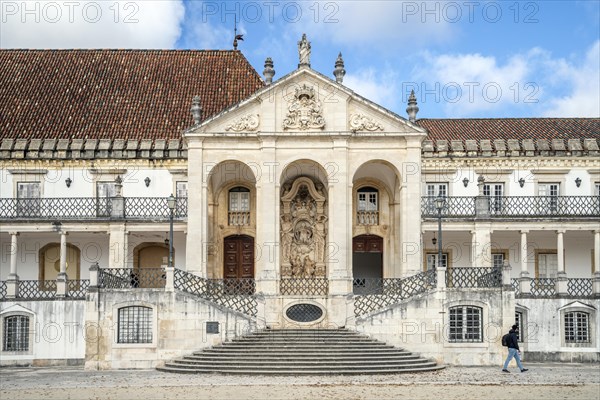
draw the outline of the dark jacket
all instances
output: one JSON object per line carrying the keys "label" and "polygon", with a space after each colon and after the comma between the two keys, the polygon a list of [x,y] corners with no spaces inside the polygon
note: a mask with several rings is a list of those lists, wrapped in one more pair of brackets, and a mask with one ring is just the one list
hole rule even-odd
{"label": "dark jacket", "polygon": [[511,329],[509,332],[508,343],[508,348],[513,348],[519,350],[520,350],[518,344],[517,333],[516,331]]}

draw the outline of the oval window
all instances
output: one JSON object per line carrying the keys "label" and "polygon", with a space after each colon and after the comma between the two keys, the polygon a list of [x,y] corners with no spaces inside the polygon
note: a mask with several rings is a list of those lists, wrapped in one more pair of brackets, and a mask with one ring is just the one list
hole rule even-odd
{"label": "oval window", "polygon": [[315,305],[311,304],[301,303],[303,304],[296,304],[289,307],[286,311],[286,316],[291,320],[297,322],[310,322],[315,321],[319,319],[323,316],[323,310],[319,307]]}

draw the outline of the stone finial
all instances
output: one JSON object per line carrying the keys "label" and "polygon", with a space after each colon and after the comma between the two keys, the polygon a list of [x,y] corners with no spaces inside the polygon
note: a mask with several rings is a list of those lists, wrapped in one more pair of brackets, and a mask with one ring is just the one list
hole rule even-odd
{"label": "stone finial", "polygon": [[344,63],[341,52],[340,52],[335,62],[335,70],[334,68],[333,74],[336,78],[336,82],[341,83],[343,82],[343,79],[346,73],[346,71],[344,68]]}
{"label": "stone finial", "polygon": [[302,40],[298,42],[299,62],[298,67],[306,66],[310,68],[310,63],[311,45],[307,38],[305,32],[302,36]]}
{"label": "stone finial", "polygon": [[194,121],[195,126],[201,122],[202,114],[202,108],[200,102],[200,97],[198,96],[194,96],[192,103],[192,105],[190,110],[192,114]]}
{"label": "stone finial", "polygon": [[408,106],[406,110],[410,122],[415,122],[416,120],[416,116],[419,110],[419,107],[417,106],[417,102],[414,90],[411,90],[411,92],[408,101]]}
{"label": "stone finial", "polygon": [[273,61],[272,61],[271,57],[267,57],[265,61],[264,66],[263,74],[265,78],[265,82],[268,84],[271,84],[274,76],[276,72],[273,67],[274,65]]}

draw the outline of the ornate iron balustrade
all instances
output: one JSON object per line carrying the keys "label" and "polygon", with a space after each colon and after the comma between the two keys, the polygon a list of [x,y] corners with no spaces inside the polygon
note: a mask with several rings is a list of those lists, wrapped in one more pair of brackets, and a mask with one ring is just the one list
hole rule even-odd
{"label": "ornate iron balustrade", "polygon": [[359,317],[375,310],[381,309],[390,306],[408,298],[435,288],[436,284],[436,272],[431,270],[404,278],[389,278],[385,279],[371,278],[354,278],[353,283],[355,296],[354,300],[355,316]]}
{"label": "ornate iron balustrade", "polygon": [[532,296],[537,297],[552,297],[556,295],[556,278],[535,278],[530,280],[530,292]]}
{"label": "ornate iron balustrade", "polygon": [[57,286],[56,280],[20,280],[18,283],[18,299],[27,300],[47,300],[56,298]]}
{"label": "ornate iron balustrade", "polygon": [[[489,208],[483,217],[490,218],[561,218],[568,217],[575,218],[600,217],[600,196],[490,196],[489,201]],[[473,218],[477,216],[475,205],[476,197],[453,197],[446,197],[447,205],[442,212],[442,218]],[[436,197],[423,196],[421,200],[421,212],[423,218],[437,218],[438,214],[434,201]]]}
{"label": "ornate iron balustrade", "polygon": [[67,297],[73,299],[85,299],[88,289],[90,285],[90,279],[86,280],[69,280],[67,288]]}
{"label": "ornate iron balustrade", "polygon": [[357,211],[357,224],[360,225],[378,225],[379,221],[378,216],[378,211]]}
{"label": "ornate iron balustrade", "polygon": [[281,278],[280,283],[280,295],[291,295],[312,296],[319,295],[326,296],[328,293],[328,278]]}
{"label": "ornate iron balustrade", "polygon": [[593,295],[593,284],[591,278],[569,278],[567,282],[567,291],[569,295],[575,297],[589,297]]}
{"label": "ornate iron balustrade", "polygon": [[449,288],[488,288],[501,287],[502,281],[502,272],[500,268],[466,267],[454,267],[456,268],[451,268],[446,271],[446,286]]}
{"label": "ornate iron balustrade", "polygon": [[[125,214],[121,216],[113,216],[113,198],[91,197],[75,197],[71,198],[0,198],[0,220],[101,220],[112,219],[169,220],[170,214],[166,198],[154,197],[124,197]],[[179,197],[173,214],[175,219],[182,219],[187,217],[187,198]]]}
{"label": "ornate iron balustrade", "polygon": [[255,296],[255,283],[254,279],[206,279],[179,269],[175,269],[174,274],[174,285],[175,289],[183,291],[228,308],[251,316],[256,316],[258,311],[258,303]]}
{"label": "ornate iron balustrade", "polygon": [[161,268],[108,268],[99,270],[99,286],[103,288],[117,289],[132,288],[164,288],[166,281],[165,269]]}
{"label": "ornate iron balustrade", "polygon": [[0,300],[5,300],[7,295],[7,283],[4,281],[0,281]]}
{"label": "ornate iron balustrade", "polygon": [[519,296],[521,294],[520,291],[520,280],[517,278],[511,278],[511,285],[515,293],[515,296]]}
{"label": "ornate iron balustrade", "polygon": [[229,212],[228,215],[228,225],[231,226],[239,226],[250,225],[250,212]]}

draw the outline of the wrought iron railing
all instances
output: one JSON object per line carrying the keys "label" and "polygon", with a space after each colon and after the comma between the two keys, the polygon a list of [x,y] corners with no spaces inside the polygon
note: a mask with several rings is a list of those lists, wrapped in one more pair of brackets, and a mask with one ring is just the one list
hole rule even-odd
{"label": "wrought iron railing", "polygon": [[555,296],[556,292],[556,278],[535,278],[530,280],[530,292],[531,296],[536,297],[550,297]]}
{"label": "wrought iron railing", "polygon": [[491,288],[500,287],[502,284],[502,272],[500,268],[494,267],[489,268],[479,267],[454,267],[456,268],[451,268],[446,271],[446,286],[449,288]]}
{"label": "wrought iron railing", "polygon": [[379,223],[379,215],[378,211],[357,211],[357,224],[360,225],[378,225]]}
{"label": "wrought iron railing", "polygon": [[165,286],[166,280],[165,270],[162,268],[108,268],[99,270],[99,286],[103,288],[117,289],[132,288],[161,288]]}
{"label": "wrought iron railing", "polygon": [[433,269],[405,278],[387,278],[382,279],[374,278],[354,278],[353,283],[355,296],[354,301],[354,312],[357,317],[392,305],[417,294],[423,293],[436,287],[436,273]]}
{"label": "wrought iron railing", "polygon": [[250,225],[250,212],[229,212],[228,215],[228,225],[231,226],[239,226]]}
{"label": "wrought iron railing", "polygon": [[[167,202],[167,198],[161,197],[130,197],[118,198],[96,197],[73,197],[71,198],[0,198],[0,220],[79,220],[102,219],[118,219],[167,220],[171,217]],[[174,215],[174,219],[182,219],[187,217],[187,198],[181,197],[177,199]],[[124,201],[124,214],[117,216],[113,214],[113,202],[119,199]]]}
{"label": "wrought iron railing", "polygon": [[86,280],[69,280],[67,287],[67,297],[73,299],[85,299],[88,289],[90,285],[90,280],[88,279]]}
{"label": "wrought iron railing", "polygon": [[[489,198],[489,205],[484,216],[491,218],[514,218],[567,217],[575,218],[588,217],[600,217],[600,196],[493,196]],[[475,197],[453,197],[446,197],[446,206],[442,211],[442,217],[447,218],[454,218],[458,217],[467,218],[476,216]],[[436,197],[424,196],[421,201],[421,209],[422,217],[429,218],[435,218],[439,215],[435,205]]]}
{"label": "wrought iron railing", "polygon": [[521,294],[520,289],[520,280],[517,278],[511,278],[511,285],[515,293],[515,296],[519,296]]}
{"label": "wrought iron railing", "polygon": [[57,286],[56,280],[20,280],[18,283],[18,294],[16,298],[24,300],[37,300],[52,299],[56,298]]}
{"label": "wrought iron railing", "polygon": [[319,295],[324,296],[328,294],[328,278],[280,278],[280,294],[285,295],[317,296]]}
{"label": "wrought iron railing", "polygon": [[567,282],[567,291],[569,296],[578,297],[587,297],[592,296],[593,292],[593,284],[591,278],[569,278]]}
{"label": "wrought iron railing", "polygon": [[0,300],[2,300],[6,299],[7,293],[7,283],[4,281],[0,281]]}
{"label": "wrought iron railing", "polygon": [[174,274],[174,288],[194,295],[217,304],[251,316],[256,316],[258,311],[258,303],[255,296],[255,283],[254,279],[206,279],[182,270],[175,269]]}

